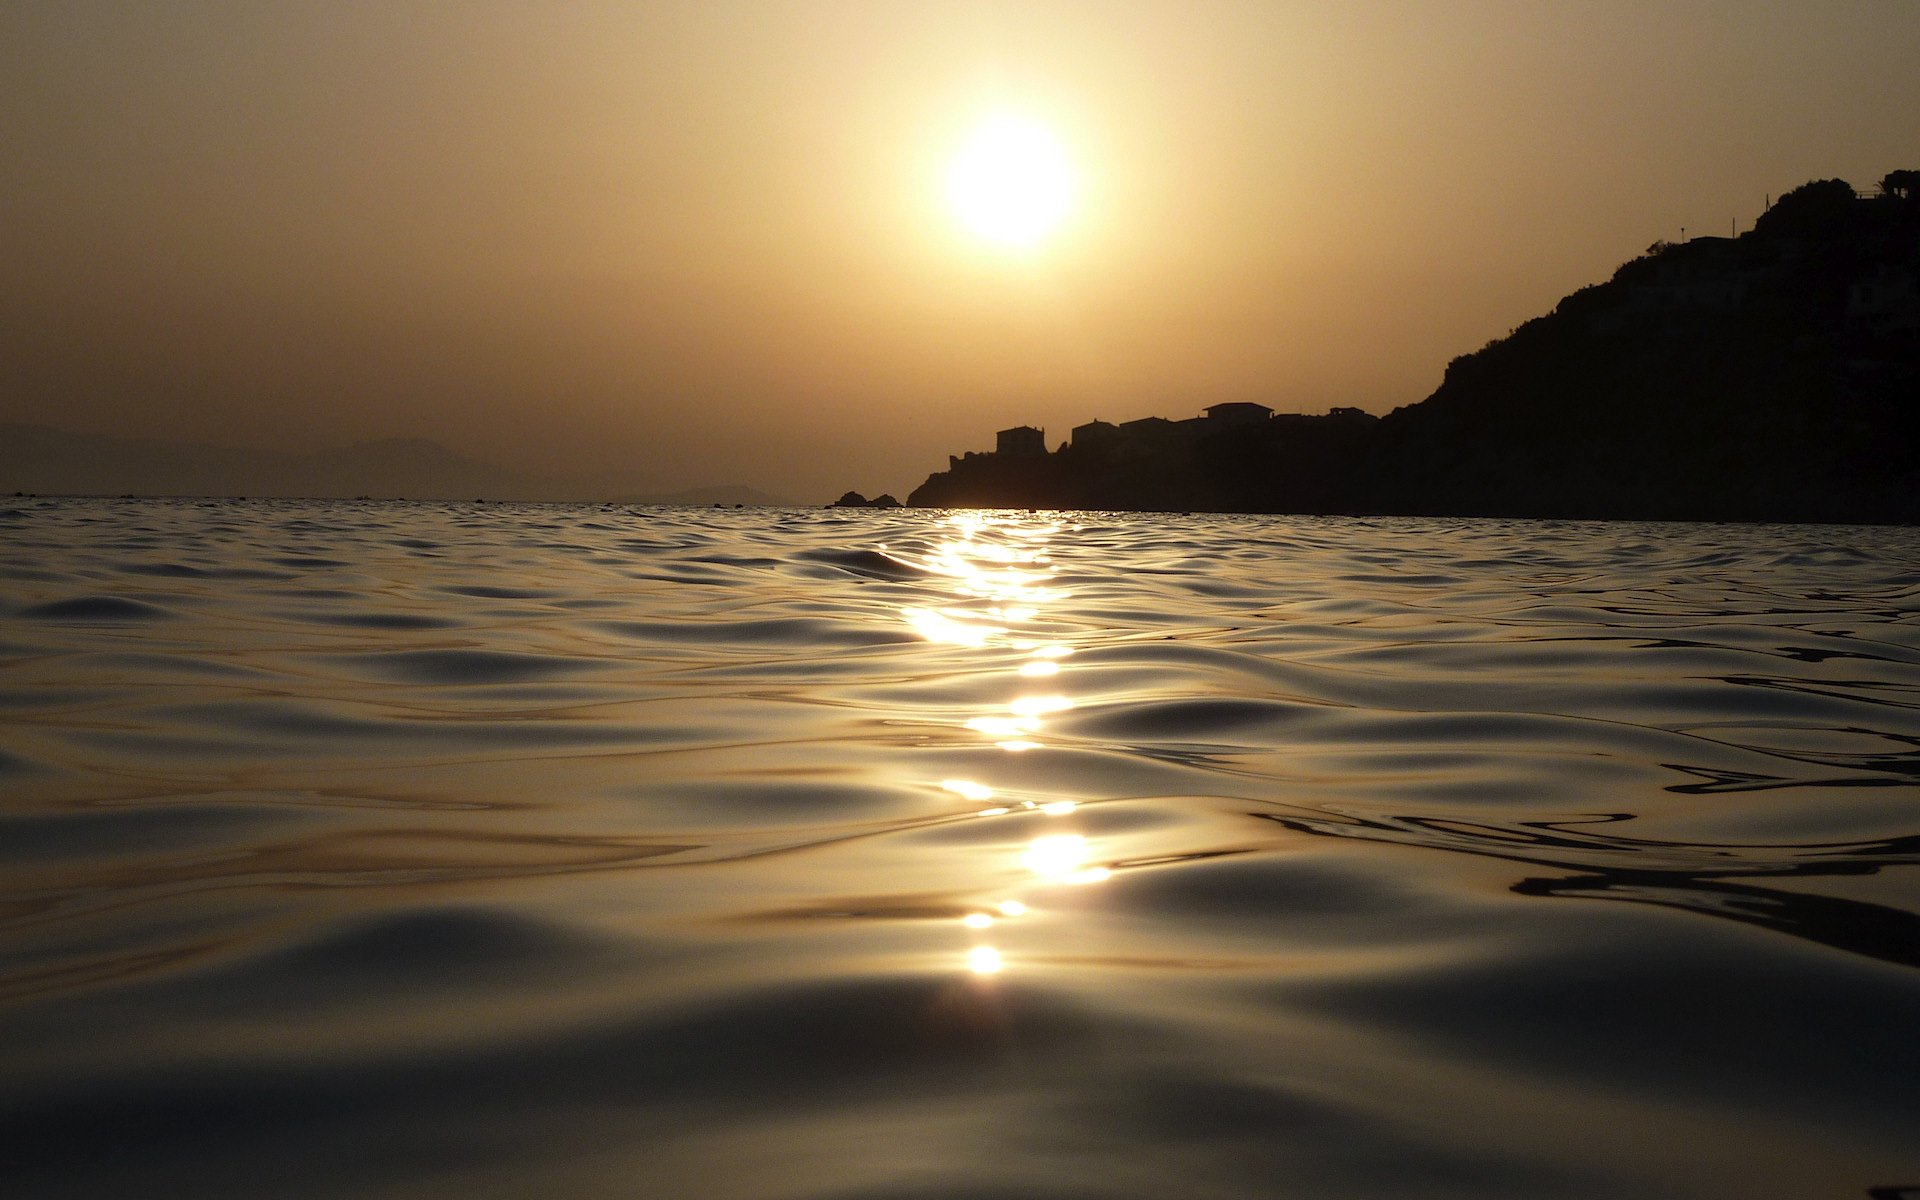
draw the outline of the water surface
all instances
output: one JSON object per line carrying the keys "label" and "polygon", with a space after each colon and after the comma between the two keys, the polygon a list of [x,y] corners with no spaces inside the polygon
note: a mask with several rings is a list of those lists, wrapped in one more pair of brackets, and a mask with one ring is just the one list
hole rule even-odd
{"label": "water surface", "polygon": [[1196,1197],[1920,1197],[1920,534],[1911,529],[1050,514],[18,499],[0,507],[0,1165],[8,1197]]}

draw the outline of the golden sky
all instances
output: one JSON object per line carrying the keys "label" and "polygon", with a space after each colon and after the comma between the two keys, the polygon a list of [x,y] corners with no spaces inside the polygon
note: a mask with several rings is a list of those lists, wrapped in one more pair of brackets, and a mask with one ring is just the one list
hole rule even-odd
{"label": "golden sky", "polygon": [[[1338,3],[609,3],[11,0],[0,8],[0,254],[0,420],[291,449],[376,437],[421,436],[525,470],[637,468],[667,487],[745,481],[811,502],[850,487],[899,493],[1006,424],[1044,424],[1052,442],[1092,417],[1184,416],[1226,399],[1310,412],[1351,404],[1383,412],[1429,393],[1449,358],[1476,348],[1661,239],[1748,226],[1770,193],[1834,175],[1866,188],[1890,169],[1920,167],[1920,4],[1910,0],[1444,0]],[[1000,113],[1047,130],[1071,171],[1073,202],[1054,231],[1012,251],[974,234],[949,208],[947,173],[974,129]]]}

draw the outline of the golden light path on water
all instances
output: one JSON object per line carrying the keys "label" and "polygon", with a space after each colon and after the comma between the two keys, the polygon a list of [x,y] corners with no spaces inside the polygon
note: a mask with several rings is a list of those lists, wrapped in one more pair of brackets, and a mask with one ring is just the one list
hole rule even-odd
{"label": "golden light path on water", "polygon": [[[1057,687],[1074,647],[1042,632],[1048,618],[1069,593],[1056,584],[1050,548],[1070,527],[1060,518],[958,514],[947,523],[951,532],[914,564],[949,583],[954,601],[937,607],[908,607],[901,613],[907,624],[930,643],[986,652],[1016,651],[1022,659],[1009,673],[1006,701],[994,710],[969,717],[961,724],[1012,755],[1042,747],[1048,717],[1074,708],[1074,701]],[[1101,883],[1111,876],[1110,868],[1097,862],[1097,846],[1081,831],[1067,828],[1031,838],[1012,865],[1028,880],[1022,891],[1034,899],[1005,896],[962,916],[961,925],[980,939],[1002,923],[1032,914],[1045,888]],[[1036,812],[1051,818],[1069,818],[1079,807],[1073,800],[998,802],[995,789],[975,780],[951,778],[938,781],[941,789],[982,806],[974,815],[988,819]],[[998,975],[1010,965],[1009,956],[995,943],[976,939],[964,953],[964,969],[979,977]]]}

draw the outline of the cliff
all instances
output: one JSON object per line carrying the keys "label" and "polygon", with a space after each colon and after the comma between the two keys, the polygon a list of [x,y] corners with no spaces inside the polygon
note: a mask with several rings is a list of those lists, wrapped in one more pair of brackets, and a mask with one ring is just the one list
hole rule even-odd
{"label": "cliff", "polygon": [[1449,365],[1436,392],[1375,422],[1351,411],[1323,417],[1277,416],[1260,423],[1164,422],[1135,436],[1080,440],[1039,458],[969,455],[913,491],[910,504],[1182,510],[1734,520],[1920,521],[1920,203],[1912,172],[1895,172],[1876,196],[1861,198],[1841,180],[1821,181],[1787,194],[1744,236],[1655,245],[1603,282],[1568,296],[1551,312]]}

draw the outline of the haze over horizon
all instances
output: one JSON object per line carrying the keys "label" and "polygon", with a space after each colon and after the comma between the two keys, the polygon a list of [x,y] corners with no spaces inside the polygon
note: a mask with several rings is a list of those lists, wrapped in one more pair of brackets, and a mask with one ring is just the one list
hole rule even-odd
{"label": "haze over horizon", "polygon": [[[517,471],[636,471],[664,490],[735,481],[814,501],[848,488],[903,494],[950,452],[990,447],[994,428],[1033,422],[1059,442],[1069,426],[1252,399],[1284,411],[1387,410],[1427,396],[1450,358],[1477,348],[1659,240],[1748,229],[1769,196],[1829,176],[1866,188],[1890,170],[1920,166],[1920,6],[1901,0],[1703,2],[1255,4],[538,4],[20,3],[0,9],[0,129],[11,163],[0,192],[0,242],[10,266],[0,305],[0,420],[292,451],[380,438],[422,437]],[[1043,225],[950,211],[949,171],[982,122],[1011,115],[1042,133],[1064,181]]]}

